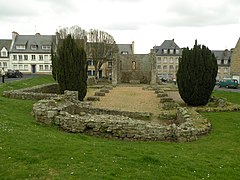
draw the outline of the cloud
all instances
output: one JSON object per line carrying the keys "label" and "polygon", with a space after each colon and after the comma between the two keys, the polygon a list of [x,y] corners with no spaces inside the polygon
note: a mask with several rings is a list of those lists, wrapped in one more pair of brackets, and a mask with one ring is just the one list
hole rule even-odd
{"label": "cloud", "polygon": [[171,4],[170,4],[168,8],[167,9],[166,19],[157,19],[158,23],[162,23],[162,25],[171,27],[176,26],[183,26],[196,27],[207,26],[220,25],[235,24],[239,23],[239,19],[240,13],[239,14],[240,1],[235,0],[231,0],[232,4],[226,1],[214,1],[203,0],[197,1],[187,0],[183,3],[182,1],[176,1],[178,0],[172,2],[175,2]]}

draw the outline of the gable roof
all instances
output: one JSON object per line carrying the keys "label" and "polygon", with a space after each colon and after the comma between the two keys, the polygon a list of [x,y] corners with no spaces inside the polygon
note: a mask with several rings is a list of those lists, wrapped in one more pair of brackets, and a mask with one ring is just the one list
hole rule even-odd
{"label": "gable roof", "polygon": [[4,46],[9,52],[11,44],[12,40],[10,39],[0,39],[0,49],[1,51]]}
{"label": "gable roof", "polygon": [[212,54],[213,52],[215,56],[216,58],[217,59],[221,59],[219,60],[226,59],[231,59],[231,51],[227,50],[212,50]]}
{"label": "gable roof", "polygon": [[[55,35],[43,35],[38,34],[34,35],[17,35],[14,42],[13,46],[11,50],[11,52],[45,52],[49,52],[52,50],[42,50],[42,46],[45,45],[51,46],[52,42],[54,42],[56,37]],[[16,45],[25,45],[27,49],[23,50],[16,49]],[[31,45],[36,45],[37,47],[37,49],[35,50],[31,49]]]}
{"label": "gable roof", "polygon": [[155,51],[157,56],[158,55],[162,55],[163,53],[163,51],[164,49],[169,50],[169,49],[174,50],[179,50],[180,52],[179,54],[181,54],[181,49],[174,41],[174,39],[172,40],[166,40],[159,46],[154,46],[153,48]]}
{"label": "gable roof", "polygon": [[132,44],[116,44],[118,45],[119,53],[122,54],[123,52],[127,52],[129,54],[133,54]]}

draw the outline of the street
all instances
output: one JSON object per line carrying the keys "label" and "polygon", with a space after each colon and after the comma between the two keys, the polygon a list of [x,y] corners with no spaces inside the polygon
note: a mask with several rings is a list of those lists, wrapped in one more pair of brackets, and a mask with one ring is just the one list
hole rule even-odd
{"label": "street", "polygon": [[[23,74],[23,77],[21,78],[7,78],[5,75],[5,82],[8,82],[21,80],[31,78],[37,76],[43,76],[45,75],[35,74]],[[2,77],[0,77],[0,85],[2,82]]]}
{"label": "street", "polygon": [[220,88],[216,85],[214,89],[215,90],[221,90],[231,92],[240,92],[240,87],[239,87],[236,89],[230,88],[226,88],[222,87]]}

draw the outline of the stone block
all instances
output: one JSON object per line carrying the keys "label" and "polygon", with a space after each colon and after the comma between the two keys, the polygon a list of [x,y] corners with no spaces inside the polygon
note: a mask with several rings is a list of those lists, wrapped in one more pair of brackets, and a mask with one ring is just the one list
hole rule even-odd
{"label": "stone block", "polygon": [[105,93],[103,92],[97,91],[99,92],[95,92],[95,96],[105,96]]}
{"label": "stone block", "polygon": [[89,96],[89,98],[88,96],[86,100],[89,101],[100,101],[100,97],[96,96]]}

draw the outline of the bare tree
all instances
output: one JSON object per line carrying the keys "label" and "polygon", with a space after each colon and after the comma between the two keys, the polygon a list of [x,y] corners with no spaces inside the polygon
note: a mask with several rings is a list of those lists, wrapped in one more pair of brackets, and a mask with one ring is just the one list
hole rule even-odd
{"label": "bare tree", "polygon": [[108,61],[112,61],[114,56],[114,54],[118,52],[118,48],[114,39],[113,36],[112,36],[106,32],[99,30],[95,29],[91,29],[88,33],[88,40],[86,50],[87,48],[87,53],[88,59],[92,59],[95,69],[95,76],[97,79],[99,70],[102,66],[102,65]]}
{"label": "bare tree", "polygon": [[70,28],[66,27],[59,29],[58,34],[59,32],[60,39],[66,39],[66,38],[69,34],[71,35],[73,39],[85,39],[87,36],[87,31],[86,31],[80,27],[76,25],[71,27]]}

